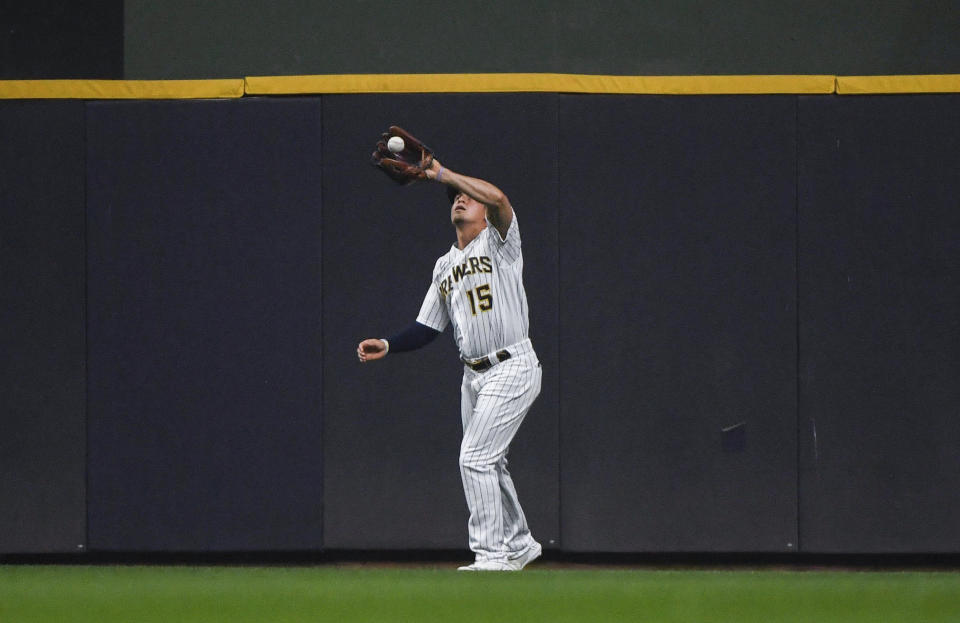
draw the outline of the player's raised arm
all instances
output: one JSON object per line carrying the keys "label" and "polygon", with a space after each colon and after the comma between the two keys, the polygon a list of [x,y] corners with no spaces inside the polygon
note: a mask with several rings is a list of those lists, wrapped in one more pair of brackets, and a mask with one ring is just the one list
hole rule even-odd
{"label": "player's raised arm", "polygon": [[505,238],[513,217],[513,210],[508,198],[503,191],[488,181],[461,174],[446,168],[435,158],[425,171],[426,177],[447,185],[458,191],[468,195],[486,206],[488,219],[500,233],[501,238]]}
{"label": "player's raised arm", "polygon": [[486,207],[487,218],[500,233],[501,238],[505,238],[513,218],[513,210],[507,197],[499,188],[484,180],[467,176],[445,168],[437,159],[433,150],[411,134],[399,126],[390,126],[388,132],[383,133],[371,157],[371,162],[398,184],[407,185],[423,179],[430,179],[447,185],[481,203]]}

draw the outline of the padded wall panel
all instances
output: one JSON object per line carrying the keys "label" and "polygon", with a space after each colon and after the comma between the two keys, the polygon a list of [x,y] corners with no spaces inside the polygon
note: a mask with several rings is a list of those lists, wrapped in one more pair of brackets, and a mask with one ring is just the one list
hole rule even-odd
{"label": "padded wall panel", "polygon": [[960,297],[960,176],[960,95],[800,98],[800,248],[801,542],[805,552],[955,552],[960,550],[960,498],[955,494],[960,486],[960,422],[956,416],[960,396],[960,326],[956,307]]}
{"label": "padded wall panel", "polygon": [[516,437],[510,453],[511,471],[533,532],[547,547],[558,546],[557,327],[556,97],[525,95],[373,95],[324,97],[324,280],[325,546],[332,548],[466,548],[467,511],[458,472],[461,367],[450,329],[424,350],[390,355],[382,361],[363,365],[356,360],[356,343],[367,337],[384,337],[414,321],[430,282],[434,263],[455,241],[445,190],[432,182],[399,188],[367,162],[374,140],[392,123],[398,123],[436,149],[442,162],[458,171],[493,181],[508,194],[517,213],[523,239],[525,266],[524,278],[530,306],[530,334],[545,371],[542,392]]}
{"label": "padded wall panel", "polygon": [[316,549],[321,546],[322,512],[321,383],[321,230],[320,102],[314,99],[89,104],[89,419],[90,442],[89,511],[91,548],[105,550],[259,550]]}
{"label": "padded wall panel", "polygon": [[794,551],[796,547],[795,98],[785,97],[668,97],[566,96],[560,100],[560,279],[562,537],[565,549],[576,551]]}
{"label": "padded wall panel", "polygon": [[84,153],[84,104],[71,102],[1,102],[0,109],[0,308],[3,314],[0,324],[0,509],[0,552],[81,552],[86,543],[85,460]]}

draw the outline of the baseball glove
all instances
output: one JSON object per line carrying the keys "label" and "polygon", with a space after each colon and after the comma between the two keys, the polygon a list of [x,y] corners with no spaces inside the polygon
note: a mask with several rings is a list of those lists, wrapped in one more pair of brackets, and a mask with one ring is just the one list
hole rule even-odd
{"label": "baseball glove", "polygon": [[[372,155],[372,164],[377,167],[397,183],[403,185],[407,185],[421,179],[426,179],[425,171],[431,166],[434,156],[434,151],[403,129],[397,126],[390,126],[389,131],[383,134],[381,139],[376,143],[376,149]],[[393,136],[397,136],[403,139],[404,143],[403,149],[396,153],[390,152],[386,142]]]}

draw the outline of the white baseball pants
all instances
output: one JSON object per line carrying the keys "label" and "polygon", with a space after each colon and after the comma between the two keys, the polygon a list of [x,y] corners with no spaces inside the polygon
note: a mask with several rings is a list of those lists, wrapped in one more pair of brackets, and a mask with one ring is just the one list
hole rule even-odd
{"label": "white baseball pants", "polygon": [[478,561],[496,560],[501,561],[514,558],[534,543],[507,467],[508,447],[541,389],[542,371],[529,339],[507,348],[513,356],[483,372],[476,372],[465,366],[461,395],[463,434],[459,462],[466,500],[470,513],[468,524],[469,544]]}

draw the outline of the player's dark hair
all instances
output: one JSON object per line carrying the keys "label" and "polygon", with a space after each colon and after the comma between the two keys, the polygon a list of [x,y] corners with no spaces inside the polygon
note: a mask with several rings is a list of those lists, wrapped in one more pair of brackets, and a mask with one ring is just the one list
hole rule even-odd
{"label": "player's dark hair", "polygon": [[448,200],[448,202],[451,206],[459,193],[453,186],[446,185],[445,187]]}

